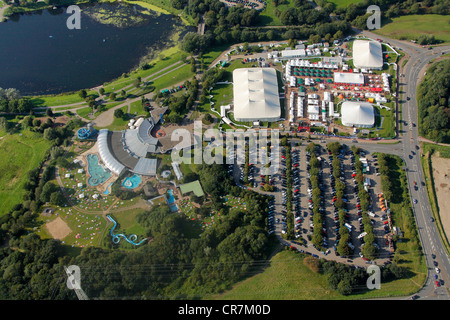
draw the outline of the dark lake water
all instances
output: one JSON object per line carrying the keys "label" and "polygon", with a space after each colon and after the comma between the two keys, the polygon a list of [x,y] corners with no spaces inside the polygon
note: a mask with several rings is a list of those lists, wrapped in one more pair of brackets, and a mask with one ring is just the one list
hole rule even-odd
{"label": "dark lake water", "polygon": [[[21,15],[4,23],[0,23],[0,88],[16,88],[24,95],[59,93],[94,87],[116,78],[138,66],[140,59],[148,52],[148,48],[160,47],[171,35],[176,25],[181,27],[181,22],[172,16],[163,14],[159,16],[155,14],[147,17],[146,21],[138,26],[123,28],[116,27],[112,25],[99,23],[84,13],[84,9],[92,11],[93,7],[81,7],[81,29],[69,30],[66,25],[66,20],[72,15],[65,12],[66,8],[44,10],[31,14]],[[94,9],[103,8],[114,9],[111,4],[95,4]]]}

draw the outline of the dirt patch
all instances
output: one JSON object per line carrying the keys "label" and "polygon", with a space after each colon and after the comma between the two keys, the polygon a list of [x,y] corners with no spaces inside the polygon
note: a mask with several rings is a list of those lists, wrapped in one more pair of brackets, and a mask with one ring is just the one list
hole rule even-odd
{"label": "dirt patch", "polygon": [[71,233],[72,230],[70,228],[67,224],[67,223],[63,221],[60,217],[57,217],[56,219],[50,222],[45,225],[50,235],[55,239],[60,240],[64,239],[67,235]]}
{"label": "dirt patch", "polygon": [[450,159],[441,157],[437,155],[433,155],[431,158],[433,170],[433,175],[435,187],[435,190],[440,211],[440,218],[442,222],[444,230],[447,235],[450,235],[450,189],[449,185],[450,181]]}

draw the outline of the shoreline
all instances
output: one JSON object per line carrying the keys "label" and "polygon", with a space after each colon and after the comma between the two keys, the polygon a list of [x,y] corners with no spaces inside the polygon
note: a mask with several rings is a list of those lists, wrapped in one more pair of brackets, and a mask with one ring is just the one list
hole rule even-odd
{"label": "shoreline", "polygon": [[[125,80],[124,79],[123,75],[129,75],[140,71],[141,67],[145,64],[151,64],[156,65],[160,60],[159,55],[169,56],[175,53],[178,46],[175,42],[191,25],[188,21],[180,15],[177,15],[155,5],[141,0],[100,0],[97,4],[127,4],[140,6],[144,10],[149,10],[156,13],[158,15],[162,14],[171,16],[175,19],[179,19],[182,23],[179,25],[173,25],[174,30],[173,31],[169,38],[162,43],[155,44],[154,46],[147,47],[147,52],[143,56],[139,58],[139,62],[131,68],[123,72],[122,76],[102,82],[90,88],[82,88],[81,90],[95,90],[99,88],[109,86],[117,81]],[[75,94],[80,90],[73,91],[67,91],[50,94],[28,94],[23,96],[32,98],[64,96],[68,95]],[[16,12],[16,14],[24,14],[52,8],[52,5],[43,5],[42,7],[36,8],[30,8],[22,7],[24,10],[20,12]],[[7,4],[0,8],[0,23],[3,19],[3,13],[10,5]],[[81,1],[75,1],[75,5],[89,4],[89,1],[83,0]],[[4,19],[7,21],[9,17],[5,16]],[[58,8],[65,7],[66,6],[61,6]]]}

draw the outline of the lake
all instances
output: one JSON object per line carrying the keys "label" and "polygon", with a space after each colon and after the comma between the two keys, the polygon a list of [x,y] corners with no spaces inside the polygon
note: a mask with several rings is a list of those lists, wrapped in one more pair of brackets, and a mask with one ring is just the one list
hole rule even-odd
{"label": "lake", "polygon": [[[0,23],[0,88],[17,88],[23,95],[53,94],[94,87],[116,78],[138,66],[140,61],[150,50],[163,47],[164,43],[171,37],[177,26],[182,26],[182,22],[175,16],[152,13],[138,6],[109,4],[97,4],[81,7],[81,29],[68,29],[65,22],[72,15],[66,12],[66,8],[50,9],[15,16],[5,23]],[[129,27],[117,26],[117,23],[111,23],[111,16],[104,13],[112,14],[116,21],[121,19],[115,15],[120,9],[123,17],[140,16],[140,21],[125,21]],[[95,14],[100,12],[104,14],[98,18]]]}

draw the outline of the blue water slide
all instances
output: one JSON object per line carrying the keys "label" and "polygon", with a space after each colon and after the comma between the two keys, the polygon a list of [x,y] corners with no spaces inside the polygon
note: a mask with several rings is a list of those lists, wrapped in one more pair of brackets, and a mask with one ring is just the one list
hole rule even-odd
{"label": "blue water slide", "polygon": [[147,240],[146,238],[142,239],[141,241],[137,243],[135,242],[137,239],[137,235],[133,234],[128,237],[128,238],[123,234],[114,234],[113,232],[115,228],[117,225],[116,221],[109,215],[107,215],[107,218],[114,224],[110,232],[112,237],[112,241],[116,244],[118,244],[119,243],[121,239],[120,240],[121,237],[125,239],[128,242],[133,245],[139,245],[143,243],[143,242]]}

